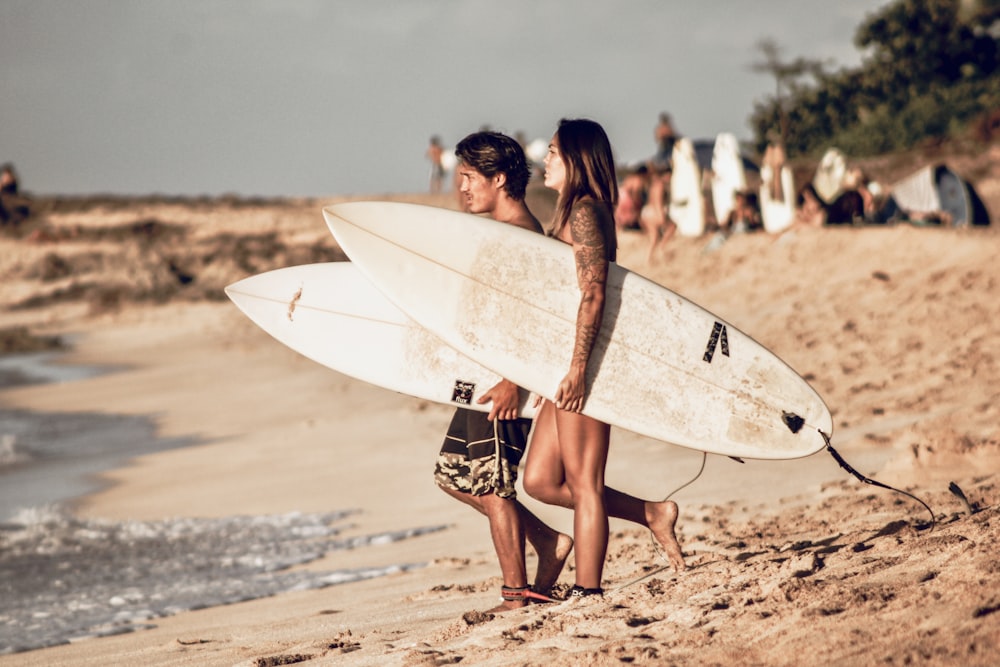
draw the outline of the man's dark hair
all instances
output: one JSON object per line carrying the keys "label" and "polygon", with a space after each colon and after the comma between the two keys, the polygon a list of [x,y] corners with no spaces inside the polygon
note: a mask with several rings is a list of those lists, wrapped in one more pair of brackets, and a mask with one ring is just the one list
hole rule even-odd
{"label": "man's dark hair", "polygon": [[527,185],[531,174],[523,149],[517,141],[501,133],[489,131],[484,131],[469,135],[456,145],[456,156],[458,160],[489,178],[501,173],[506,175],[505,191],[513,200],[520,201],[524,199]]}

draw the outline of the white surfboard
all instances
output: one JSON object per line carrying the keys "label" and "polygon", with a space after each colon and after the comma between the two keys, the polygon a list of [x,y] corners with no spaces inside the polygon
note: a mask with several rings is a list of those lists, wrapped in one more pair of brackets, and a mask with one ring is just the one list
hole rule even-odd
{"label": "white surfboard", "polygon": [[549,142],[547,140],[538,138],[532,141],[525,147],[525,153],[530,162],[534,164],[542,164],[548,151],[548,146]]}
{"label": "white surfboard", "polygon": [[[776,176],[771,165],[763,165],[761,169],[760,201],[762,222],[765,230],[770,233],[778,233],[791,226],[794,220],[796,205],[796,194],[794,190],[794,179],[792,171],[788,166],[782,166]],[[779,197],[775,197],[775,190],[773,186],[775,177],[780,179]]]}
{"label": "white surfboard", "polygon": [[[456,349],[515,382],[551,400],[569,367],[580,297],[571,245],[480,217],[433,207],[391,202],[351,202],[324,208],[327,223],[345,252],[366,276],[408,315]],[[832,418],[826,406],[809,384],[771,352],[718,317],[669,290],[613,263],[610,271],[603,324],[588,369],[588,395],[583,412],[595,418],[642,435],[707,452],[746,458],[783,459],[808,456],[825,446],[819,430],[832,435]]]}
{"label": "white surfboard", "polygon": [[442,151],[441,158],[441,164],[443,169],[447,172],[452,172],[457,166],[458,161],[456,153],[453,149],[446,149]]}
{"label": "white surfboard", "polygon": [[832,147],[825,152],[820,161],[813,179],[813,186],[822,200],[829,205],[843,192],[843,184],[846,173],[846,158],[840,150]]}
{"label": "white surfboard", "polygon": [[[490,404],[480,405],[477,400],[500,380],[500,376],[462,355],[407,317],[389,301],[349,261],[288,267],[245,278],[225,288],[226,293],[247,317],[280,342],[310,359],[341,373],[396,392],[439,403],[460,406],[487,412]],[[533,416],[536,410],[526,390],[522,395],[521,416]]]}
{"label": "white surfboard", "polygon": [[694,237],[702,235],[705,230],[705,202],[701,179],[701,173],[691,140],[683,136],[675,142],[672,155],[672,169],[669,212],[671,219],[677,224],[677,232],[684,236]]}
{"label": "white surfboard", "polygon": [[712,163],[712,199],[716,221],[721,225],[726,221],[735,204],[736,193],[745,190],[747,186],[745,168],[737,139],[732,133],[720,133],[717,137],[713,148]]}

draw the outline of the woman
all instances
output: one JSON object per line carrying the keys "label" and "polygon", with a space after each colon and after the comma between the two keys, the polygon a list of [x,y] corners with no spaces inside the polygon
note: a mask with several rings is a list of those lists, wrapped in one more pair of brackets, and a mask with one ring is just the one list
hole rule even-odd
{"label": "woman", "polygon": [[608,540],[608,516],[623,518],[650,528],[677,570],[685,566],[674,532],[678,506],[671,501],[649,502],[604,487],[604,476],[609,444],[610,426],[582,414],[586,396],[586,368],[602,321],[609,265],[616,257],[616,239],[613,212],[618,193],[610,143],[601,125],[589,120],[561,120],[545,159],[545,185],[559,192],[551,236],[573,246],[581,298],[577,316],[575,342],[570,369],[557,388],[554,402],[545,402],[538,415],[525,467],[524,488],[529,495],[541,501],[574,509],[576,580],[571,597],[602,595],[601,581]]}
{"label": "woman", "polygon": [[670,187],[672,176],[672,168],[668,165],[654,163],[651,168],[650,183],[648,191],[648,200],[640,215],[640,226],[646,235],[648,242],[647,262],[652,264],[655,258],[655,253],[658,248],[662,250],[674,235],[678,227],[669,217],[670,195]]}
{"label": "woman", "polygon": [[795,221],[792,228],[807,227],[823,227],[827,221],[827,206],[820,197],[812,183],[807,183],[797,195],[797,205]]}
{"label": "woman", "polygon": [[616,205],[614,217],[617,231],[640,229],[640,213],[646,204],[649,187],[649,169],[643,164],[627,172],[619,186],[619,197]]}

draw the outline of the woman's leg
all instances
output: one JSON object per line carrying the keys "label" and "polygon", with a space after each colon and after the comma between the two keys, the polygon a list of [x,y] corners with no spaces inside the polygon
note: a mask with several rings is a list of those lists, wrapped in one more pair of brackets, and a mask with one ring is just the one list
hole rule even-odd
{"label": "woman's leg", "polygon": [[655,501],[646,501],[605,486],[605,498],[609,516],[630,521],[650,529],[676,571],[684,570],[685,566],[681,549],[675,534],[675,527],[679,512],[677,504],[673,500]]}
{"label": "woman's leg", "polygon": [[557,410],[556,415],[557,428],[565,475],[574,506],[574,530],[576,577],[576,584],[584,588],[601,588],[603,568],[607,550],[609,529],[607,508],[605,501],[604,475],[609,445],[610,426],[580,414]]}
{"label": "woman's leg", "polygon": [[[524,468],[523,486],[528,495],[542,502],[575,510],[575,501],[567,483],[556,417],[557,410],[551,402],[546,402],[538,414]],[[608,515],[617,518],[627,520],[650,529],[664,550],[675,569],[680,570],[685,568],[680,546],[675,535],[675,526],[678,515],[677,505],[672,501],[647,501],[604,486],[605,507]],[[602,483],[604,468],[602,464]]]}
{"label": "woman's leg", "polygon": [[557,409],[549,400],[545,402],[536,417],[534,427],[525,461],[522,481],[524,489],[529,496],[547,504],[573,509],[573,502],[566,484],[555,414]]}

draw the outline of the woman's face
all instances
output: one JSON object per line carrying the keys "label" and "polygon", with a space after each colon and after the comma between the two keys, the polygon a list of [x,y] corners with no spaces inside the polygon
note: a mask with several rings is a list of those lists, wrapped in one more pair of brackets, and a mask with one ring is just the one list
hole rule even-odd
{"label": "woman's face", "polygon": [[561,192],[565,184],[566,176],[566,169],[560,153],[556,136],[554,135],[551,140],[544,161],[545,168],[544,181],[545,186]]}

